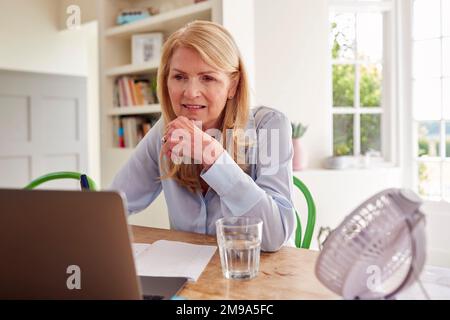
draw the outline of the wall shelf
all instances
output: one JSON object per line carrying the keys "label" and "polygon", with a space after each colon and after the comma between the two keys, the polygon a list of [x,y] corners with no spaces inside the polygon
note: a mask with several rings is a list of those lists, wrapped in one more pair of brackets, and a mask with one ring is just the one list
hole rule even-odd
{"label": "wall shelf", "polygon": [[152,16],[142,20],[132,23],[114,27],[107,29],[105,35],[108,37],[130,37],[134,34],[144,32],[149,32],[164,31],[170,34],[171,33],[183,25],[194,20],[211,20],[211,10],[213,5],[211,1],[206,1],[199,3],[190,5],[167,12]]}
{"label": "wall shelf", "polygon": [[105,73],[106,76],[111,76],[109,77],[124,75],[132,75],[143,74],[152,72],[156,72],[158,67],[158,63],[152,63],[154,64],[149,64],[135,65],[131,64],[112,68],[107,69]]}
{"label": "wall shelf", "polygon": [[107,115],[111,116],[132,115],[140,115],[145,114],[156,113],[161,112],[161,108],[159,104],[154,104],[150,105],[140,106],[116,107],[112,108],[107,113]]}

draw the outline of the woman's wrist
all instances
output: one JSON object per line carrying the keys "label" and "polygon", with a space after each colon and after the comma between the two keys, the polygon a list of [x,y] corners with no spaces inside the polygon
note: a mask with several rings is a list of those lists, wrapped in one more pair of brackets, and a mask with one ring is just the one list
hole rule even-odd
{"label": "woman's wrist", "polygon": [[209,169],[216,161],[222,154],[225,151],[221,144],[216,140],[214,138],[210,137],[203,145],[203,159],[202,164],[205,171]]}

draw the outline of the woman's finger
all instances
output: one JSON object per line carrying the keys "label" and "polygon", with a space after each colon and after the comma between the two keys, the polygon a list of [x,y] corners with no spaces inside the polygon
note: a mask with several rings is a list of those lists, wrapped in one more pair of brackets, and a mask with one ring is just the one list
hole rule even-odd
{"label": "woman's finger", "polygon": [[183,116],[180,116],[170,122],[166,127],[166,131],[167,131],[171,128],[173,129],[180,128],[184,128],[189,129],[193,127],[194,126],[192,122],[194,120],[189,120],[189,119]]}

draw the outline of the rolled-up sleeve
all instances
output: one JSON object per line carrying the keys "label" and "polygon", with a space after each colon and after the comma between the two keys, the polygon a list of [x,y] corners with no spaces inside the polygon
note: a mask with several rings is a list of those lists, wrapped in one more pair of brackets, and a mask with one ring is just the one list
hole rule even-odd
{"label": "rolled-up sleeve", "polygon": [[110,187],[111,190],[115,190],[123,192],[126,197],[127,203],[128,213],[136,213],[146,208],[160,193],[162,189],[161,182],[159,178],[160,174],[159,165],[160,131],[162,120],[159,120],[150,130],[138,145],[130,158],[120,170],[115,177]]}
{"label": "rolled-up sleeve", "polygon": [[262,251],[276,251],[291,237],[295,227],[295,221],[291,195],[293,190],[292,175],[292,162],[293,150],[291,141],[291,123],[282,113],[274,112],[264,117],[257,131],[256,179],[254,180],[239,167],[229,154],[225,151],[207,171],[201,173],[201,177],[219,195],[224,216],[249,216],[260,217],[263,221]]}

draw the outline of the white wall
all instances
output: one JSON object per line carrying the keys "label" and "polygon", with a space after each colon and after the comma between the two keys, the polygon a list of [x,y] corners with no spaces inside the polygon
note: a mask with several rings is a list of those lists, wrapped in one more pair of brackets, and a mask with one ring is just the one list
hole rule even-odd
{"label": "white wall", "polygon": [[87,108],[88,120],[87,124],[89,133],[88,146],[88,151],[89,155],[88,160],[88,171],[90,176],[100,185],[101,180],[100,171],[100,127],[99,92],[99,78],[98,55],[98,24],[96,20],[83,25],[82,30],[86,35],[87,47],[87,85],[88,91],[87,100],[88,104]]}
{"label": "white wall", "polygon": [[[310,170],[293,173],[307,185],[314,199],[316,207],[316,225],[311,248],[318,249],[317,237],[320,227],[329,227],[332,229],[336,228],[348,214],[360,204],[376,193],[386,188],[397,187],[401,187],[401,171],[397,168],[380,168],[371,170],[364,169],[346,170]],[[305,200],[300,191],[295,189],[294,198],[294,205],[301,217],[303,230],[306,226],[307,210]]]}
{"label": "white wall", "polygon": [[223,0],[222,17],[222,23],[232,35],[241,53],[248,75],[251,92],[251,103],[254,104],[256,86],[255,81],[256,76],[255,71],[255,20],[255,0],[241,0],[237,1],[233,0]]}
{"label": "white wall", "polygon": [[320,167],[320,163],[323,158],[330,155],[332,150],[331,140],[332,128],[332,118],[329,110],[331,102],[331,90],[330,55],[328,45],[328,8],[326,0],[256,0],[255,5],[255,23],[256,103],[274,107],[285,112],[292,121],[299,121],[310,126],[304,137],[305,147],[308,151],[311,167]]}
{"label": "white wall", "polygon": [[60,4],[59,13],[59,29],[65,29],[67,24],[66,25],[67,8],[72,5],[77,5],[80,9],[80,19],[82,24],[88,23],[96,21],[97,17],[96,6],[96,0],[59,0]]}
{"label": "white wall", "polygon": [[96,181],[100,181],[98,147],[99,134],[98,123],[98,82],[97,77],[98,61],[96,57],[97,45],[97,38],[96,24],[90,24],[75,30],[60,30],[61,12],[61,5],[60,0],[0,0],[0,69],[83,76],[87,77],[88,85],[87,107],[88,111],[88,147],[89,153],[88,172]]}
{"label": "white wall", "polygon": [[15,70],[85,76],[87,72],[87,57],[86,40],[82,31],[65,31],[59,32],[58,28],[59,18],[59,0],[0,0],[0,68]]}
{"label": "white wall", "polygon": [[426,218],[427,253],[427,263],[438,266],[446,267],[450,267],[450,231],[449,233],[450,225],[450,203],[446,202],[432,202],[428,201],[423,205],[422,209],[425,214]]}

